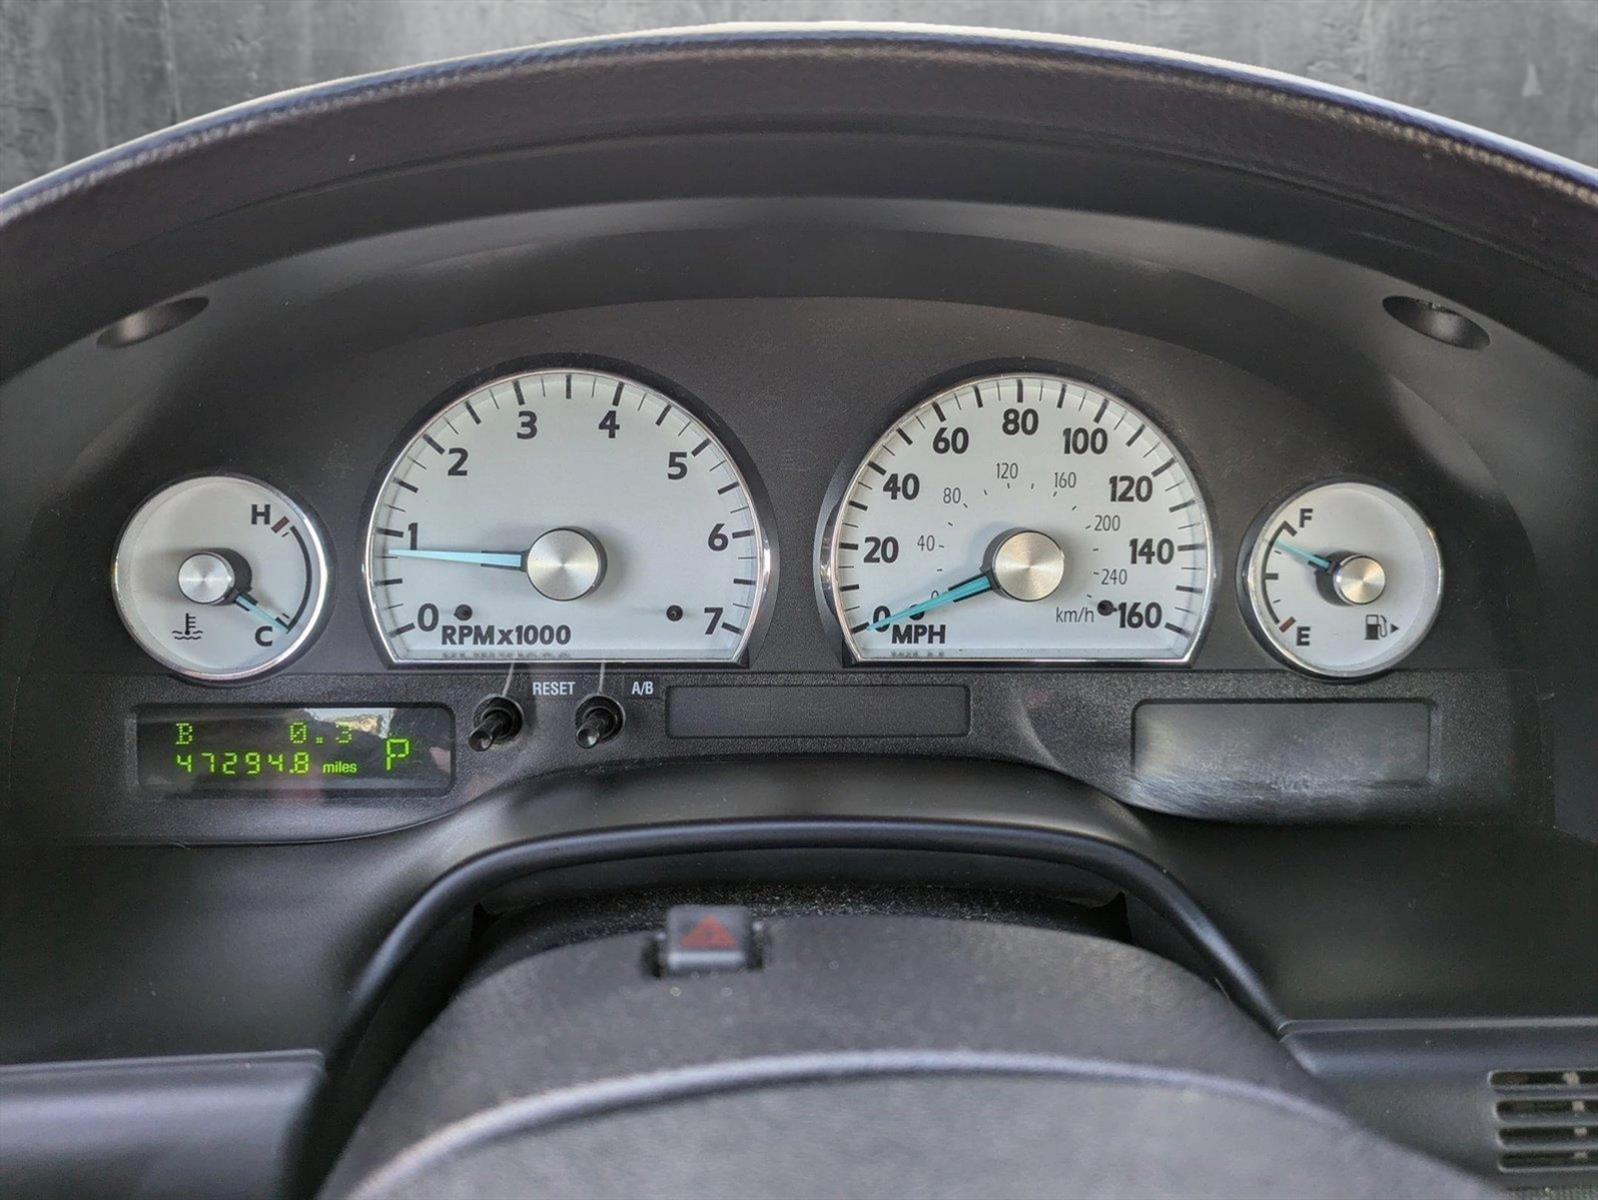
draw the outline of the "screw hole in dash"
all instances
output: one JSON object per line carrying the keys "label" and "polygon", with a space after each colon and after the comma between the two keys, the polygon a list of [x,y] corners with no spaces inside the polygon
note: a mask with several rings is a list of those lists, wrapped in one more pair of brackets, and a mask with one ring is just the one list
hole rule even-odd
{"label": "screw hole in dash", "polygon": [[1487,346],[1490,339],[1485,329],[1475,322],[1454,310],[1434,302],[1408,296],[1392,295],[1383,300],[1383,306],[1390,316],[1419,333],[1434,340],[1463,349],[1479,350]]}
{"label": "screw hole in dash", "polygon": [[157,304],[124,317],[105,329],[98,339],[99,346],[109,349],[119,349],[134,345],[170,331],[189,321],[207,307],[209,302],[206,297],[195,295]]}

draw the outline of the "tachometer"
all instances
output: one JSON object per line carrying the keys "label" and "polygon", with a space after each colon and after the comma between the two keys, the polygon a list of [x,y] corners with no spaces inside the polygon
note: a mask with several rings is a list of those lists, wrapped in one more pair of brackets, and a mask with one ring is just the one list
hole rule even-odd
{"label": "tachometer", "polygon": [[1213,571],[1208,516],[1193,476],[1169,438],[1133,406],[1093,385],[1050,374],[1003,374],[963,383],[917,405],[878,441],[854,474],[835,517],[822,571],[850,649],[858,659],[935,658],[1002,660],[1183,661],[1192,653],[1208,612]]}
{"label": "tachometer", "polygon": [[606,371],[544,368],[495,380],[457,399],[429,421],[397,458],[379,490],[367,533],[366,572],[371,611],[390,658],[398,662],[447,662],[476,659],[731,662],[740,658],[752,632],[769,572],[769,554],[750,490],[727,449],[698,418],[655,389]]}

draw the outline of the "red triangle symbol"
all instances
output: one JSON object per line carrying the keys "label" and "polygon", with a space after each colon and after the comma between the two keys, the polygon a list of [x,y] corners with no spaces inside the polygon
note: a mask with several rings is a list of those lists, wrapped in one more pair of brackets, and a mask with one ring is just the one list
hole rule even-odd
{"label": "red triangle symbol", "polygon": [[695,925],[682,939],[680,944],[683,949],[697,950],[720,949],[736,949],[739,943],[725,925],[713,916],[707,915],[699,920]]}

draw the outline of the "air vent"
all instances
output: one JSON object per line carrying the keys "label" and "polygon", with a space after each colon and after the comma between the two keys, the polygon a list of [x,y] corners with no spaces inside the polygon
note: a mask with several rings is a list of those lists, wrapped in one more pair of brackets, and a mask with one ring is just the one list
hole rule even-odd
{"label": "air vent", "polygon": [[1498,1164],[1505,1172],[1598,1171],[1598,1069],[1545,1070],[1495,1071],[1488,1078],[1495,1095],[1495,1111],[1500,1151]]}

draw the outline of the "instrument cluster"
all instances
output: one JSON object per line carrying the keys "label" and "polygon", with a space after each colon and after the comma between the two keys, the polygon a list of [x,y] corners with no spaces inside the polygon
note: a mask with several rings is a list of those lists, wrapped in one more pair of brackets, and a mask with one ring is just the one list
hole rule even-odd
{"label": "instrument cluster", "polygon": [[[812,568],[850,662],[861,664],[956,662],[1179,666],[1190,662],[1229,581],[1260,644],[1293,669],[1324,678],[1365,678],[1396,666],[1426,636],[1442,600],[1443,563],[1427,518],[1380,479],[1282,479],[1282,499],[1257,517],[1235,569],[1220,560],[1202,477],[1157,419],[1158,397],[1136,402],[1110,384],[1043,372],[975,373],[952,387],[930,388],[854,462],[836,466],[845,484]],[[775,525],[753,471],[718,432],[712,408],[672,387],[574,363],[513,372],[455,389],[395,453],[369,501],[361,580],[372,635],[393,667],[503,662],[742,665],[772,593]],[[241,473],[176,479],[144,501],[125,524],[112,563],[113,591],[125,629],[154,660],[189,680],[222,684],[261,677],[286,665],[315,639],[335,581],[313,502]]]}

